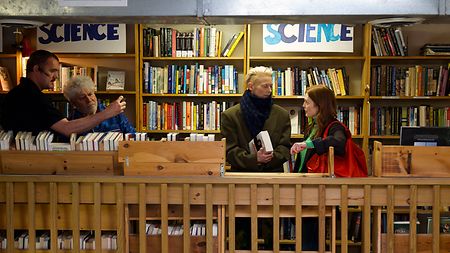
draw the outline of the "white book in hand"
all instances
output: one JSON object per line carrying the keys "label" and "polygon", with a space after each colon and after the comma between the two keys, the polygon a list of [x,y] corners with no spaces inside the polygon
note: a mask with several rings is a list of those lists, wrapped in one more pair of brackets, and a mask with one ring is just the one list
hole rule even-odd
{"label": "white book in hand", "polygon": [[262,147],[264,148],[266,152],[273,152],[273,148],[269,133],[267,132],[269,131],[263,130],[265,131],[261,131],[256,137],[261,143]]}
{"label": "white book in hand", "polygon": [[262,147],[264,148],[266,152],[273,152],[273,148],[269,133],[265,130],[263,130],[253,139],[248,143],[249,147],[250,153],[254,154],[255,153]]}

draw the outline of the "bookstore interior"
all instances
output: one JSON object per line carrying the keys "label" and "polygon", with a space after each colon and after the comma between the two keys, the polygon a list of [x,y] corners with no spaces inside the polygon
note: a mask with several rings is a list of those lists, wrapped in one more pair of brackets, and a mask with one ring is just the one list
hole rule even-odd
{"label": "bookstore interior", "polygon": [[[53,131],[31,132],[0,129],[0,252],[287,252],[440,252],[450,252],[450,48],[450,6],[447,1],[372,2],[363,7],[355,1],[336,2],[328,0],[321,8],[285,1],[266,1],[260,7],[234,0],[223,3],[216,1],[98,1],[36,0],[11,2],[0,8],[0,104],[27,73],[26,64],[32,51],[43,49],[56,54],[59,59],[58,77],[50,89],[41,90],[54,106],[68,119],[74,109],[62,91],[74,76],[87,76],[92,81],[97,102],[106,108],[121,95],[127,105],[123,113],[136,131],[131,133],[97,131],[62,139]],[[309,121],[303,106],[309,86],[324,85],[334,93],[337,103],[337,119],[347,127],[368,168],[368,177],[341,177],[337,171],[339,160],[333,147],[322,157],[326,165],[324,173],[296,173],[294,156],[285,162],[281,173],[232,172],[227,158],[227,141],[221,133],[222,113],[240,102],[246,89],[244,82],[249,70],[258,66],[269,67],[272,73],[272,101],[286,110],[290,120],[290,144],[304,140]],[[277,151],[268,131],[261,131],[248,145],[248,154],[255,157],[258,150]]]}

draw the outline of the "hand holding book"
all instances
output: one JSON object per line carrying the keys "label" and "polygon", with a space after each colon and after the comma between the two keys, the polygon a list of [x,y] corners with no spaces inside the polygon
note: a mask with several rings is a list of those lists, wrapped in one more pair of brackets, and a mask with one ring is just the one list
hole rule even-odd
{"label": "hand holding book", "polygon": [[264,147],[261,147],[257,152],[257,162],[260,163],[267,163],[271,161],[273,157],[273,153],[272,151],[270,152],[266,151]]}

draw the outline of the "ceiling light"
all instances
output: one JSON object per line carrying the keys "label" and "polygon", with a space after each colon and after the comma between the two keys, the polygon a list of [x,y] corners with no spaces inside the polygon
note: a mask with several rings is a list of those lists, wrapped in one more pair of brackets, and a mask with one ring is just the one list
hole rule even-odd
{"label": "ceiling light", "polygon": [[400,17],[396,17],[394,18],[390,18],[380,19],[369,21],[370,24],[377,27],[385,27],[383,28],[392,27],[401,27],[414,25],[422,23],[425,19],[424,18],[420,18]]}

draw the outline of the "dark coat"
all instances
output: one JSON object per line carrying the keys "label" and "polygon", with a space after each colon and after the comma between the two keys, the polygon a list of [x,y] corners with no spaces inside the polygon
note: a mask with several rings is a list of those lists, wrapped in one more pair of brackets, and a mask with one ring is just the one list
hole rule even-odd
{"label": "dark coat", "polygon": [[231,165],[232,171],[247,172],[283,172],[283,163],[287,161],[290,157],[290,138],[291,128],[289,115],[287,111],[278,105],[273,105],[269,117],[266,121],[262,130],[268,130],[274,150],[273,154],[274,156],[270,163],[258,165],[257,161],[256,154],[251,154],[248,145],[252,138],[243,118],[240,106],[239,104],[228,109],[222,113],[221,122],[221,135],[226,138],[226,153],[227,160]]}

